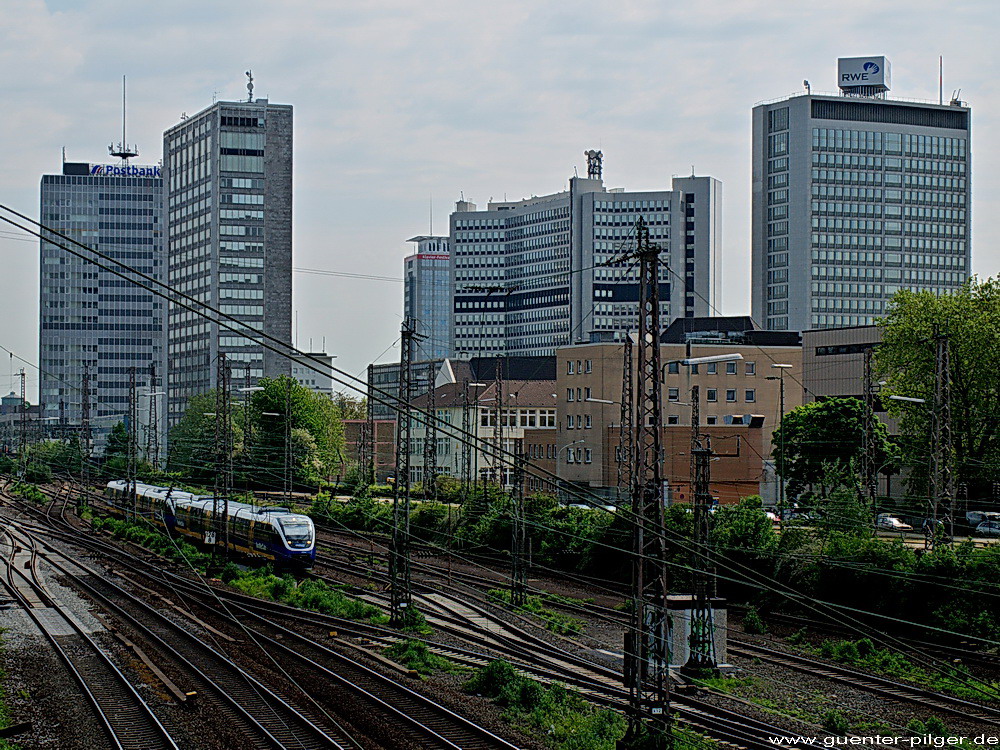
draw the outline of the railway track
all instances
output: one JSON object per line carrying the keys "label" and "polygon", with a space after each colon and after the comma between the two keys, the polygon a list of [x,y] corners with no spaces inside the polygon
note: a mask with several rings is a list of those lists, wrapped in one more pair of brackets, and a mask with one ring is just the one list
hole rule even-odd
{"label": "railway track", "polygon": [[6,570],[5,585],[40,631],[77,682],[116,750],[178,750],[178,746],[152,709],[105,651],[100,647],[74,615],[48,592],[38,572],[39,550],[35,538],[11,523],[0,529],[11,551],[2,554]]}
{"label": "railway track", "polygon": [[[323,728],[240,667],[235,662],[124,589],[104,579],[100,573],[79,562],[68,562],[56,551],[46,552],[39,543],[39,553],[50,566],[68,579],[106,611],[111,613],[178,666],[185,673],[193,691],[201,695],[210,696],[219,704],[222,717],[255,747],[282,750],[352,749],[360,747],[353,738],[330,721]],[[41,518],[49,517],[48,513],[36,511]]]}
{"label": "railway track", "polygon": [[[453,647],[439,646],[442,650],[470,660],[490,658],[481,649],[499,653],[527,673],[545,680],[559,680],[575,686],[594,700],[612,706],[621,705],[622,694],[618,673],[543,642],[536,643],[505,621],[491,624],[482,612],[470,611],[462,595],[451,597],[429,589],[419,593],[436,627],[455,633],[463,631],[480,650],[461,653]],[[1000,710],[974,702],[958,699],[810,659],[744,642],[732,642],[731,651],[742,656],[769,660],[797,670],[881,694],[888,700],[909,702],[964,718],[1000,726]],[[710,736],[717,737],[733,747],[760,748],[774,746],[766,738],[788,731],[760,722],[755,724],[737,713],[725,718],[719,708],[676,694],[677,711],[682,718]],[[380,643],[391,643],[396,635],[353,623],[357,633]],[[310,615],[310,620],[347,631],[344,623]],[[452,570],[451,576],[473,586],[476,576]],[[504,580],[483,577],[477,585],[499,586]],[[350,545],[347,555],[366,556],[370,551]],[[244,602],[248,612],[255,608],[264,617],[264,606]],[[438,567],[433,574],[440,577],[448,574]],[[271,611],[268,616],[291,616]],[[373,571],[366,569],[364,574],[371,576]]]}
{"label": "railway track", "polygon": [[848,668],[742,641],[737,645],[730,644],[729,653],[752,659],[756,658],[775,664],[779,664],[793,670],[821,677],[835,682],[846,683],[853,687],[877,694],[889,700],[906,701],[945,712],[952,715],[984,722],[994,726],[1000,726],[1000,709],[891,680]]}
{"label": "railway track", "polygon": [[[871,692],[893,701],[905,701],[967,719],[983,721],[993,725],[1000,725],[1000,709],[885,678],[879,676],[776,649],[764,647],[730,633],[728,640],[728,652],[733,655],[759,659]],[[918,648],[932,646],[945,649],[944,654],[959,659],[964,663],[975,664],[994,669],[1000,666],[1000,657],[961,649],[942,647],[910,639],[899,639]],[[506,583],[500,579],[494,580],[485,576],[464,573],[453,578],[481,589]],[[623,617],[622,613],[600,607],[597,618],[621,622]],[[438,568],[421,564],[421,572],[429,572],[440,579],[444,573]],[[574,606],[558,600],[552,605],[587,612],[587,608]],[[342,553],[355,549],[350,545],[334,544],[332,548]],[[800,622],[801,618],[778,616],[789,622]],[[854,631],[843,629],[842,635],[857,635]],[[808,620],[807,625],[816,625]]]}
{"label": "railway track", "polygon": [[[526,674],[546,682],[559,682],[570,685],[595,702],[620,710],[627,704],[627,694],[622,687],[620,674],[616,671],[577,656],[557,647],[523,629],[511,626],[485,611],[456,599],[441,598],[440,592],[428,591],[424,596],[438,596],[438,601],[425,600],[426,604],[439,610],[431,619],[432,624],[444,631],[459,635],[480,649],[484,648],[509,660]],[[679,718],[690,727],[724,743],[727,747],[760,750],[773,748],[768,738],[788,731],[737,712],[724,709],[692,696],[676,695],[672,705]],[[322,619],[327,627],[345,628],[345,621],[314,615],[312,619]],[[371,633],[372,628],[360,628],[369,630],[369,636],[392,638],[391,630],[378,634]],[[473,658],[486,660],[492,657],[480,651]],[[293,616],[300,621],[303,615],[300,609]],[[492,621],[492,626],[484,628],[486,621]],[[171,584],[177,591],[177,580]]]}
{"label": "railway track", "polygon": [[[334,684],[351,694],[364,705],[364,710],[374,710],[393,723],[394,731],[409,735],[412,742],[422,748],[485,750],[515,750],[516,746],[424,695],[330,648],[326,645],[248,610],[220,611],[218,595],[177,575],[167,584],[172,592],[190,599],[200,598],[200,604],[211,610],[214,616],[225,619],[266,643],[274,656],[289,665],[297,664],[301,672]],[[52,504],[44,515],[51,521],[58,519],[64,525],[60,537],[90,549],[122,558],[127,556],[119,547],[94,539],[80,540],[68,526],[63,512],[55,516]],[[166,574],[159,566],[136,565],[137,560],[128,558],[135,573],[148,577],[155,583],[163,585]],[[325,689],[310,691],[314,701],[326,700]]]}

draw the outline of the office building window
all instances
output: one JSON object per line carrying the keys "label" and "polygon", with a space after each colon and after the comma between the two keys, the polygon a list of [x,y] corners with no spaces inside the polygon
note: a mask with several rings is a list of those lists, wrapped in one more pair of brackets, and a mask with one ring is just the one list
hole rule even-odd
{"label": "office building window", "polygon": [[592,428],[592,416],[588,414],[584,416],[584,429],[588,429]]}
{"label": "office building window", "polygon": [[671,374],[679,374],[679,362],[673,361],[668,363],[668,372]]}
{"label": "office building window", "polygon": [[726,402],[736,402],[737,398],[737,393],[736,389],[726,389]]}
{"label": "office building window", "polygon": [[711,388],[706,390],[706,397],[707,401],[712,402],[717,402],[717,389]]}
{"label": "office building window", "polygon": [[592,360],[587,359],[589,360],[585,360],[585,372],[587,373],[591,373],[592,371]]}
{"label": "office building window", "polygon": [[592,449],[588,448],[583,450],[585,450],[585,463],[592,463]]}
{"label": "office building window", "polygon": [[737,363],[734,361],[726,363],[726,375],[735,375],[737,372]]}
{"label": "office building window", "polygon": [[575,370],[575,366],[574,368],[575,362],[572,360],[568,360],[567,363],[567,374],[574,374]]}
{"label": "office building window", "polygon": [[572,388],[568,388],[567,391],[567,401],[570,402],[574,401],[574,391]]}
{"label": "office building window", "polygon": [[679,425],[679,415],[668,415],[667,420],[667,425]]}
{"label": "office building window", "polygon": [[709,425],[716,425],[717,423],[717,416],[707,416],[706,419],[706,424]]}
{"label": "office building window", "polygon": [[713,375],[718,373],[717,363],[707,363],[707,374]]}
{"label": "office building window", "polygon": [[755,389],[745,389],[745,401],[748,403],[753,403],[756,401],[755,394]]}
{"label": "office building window", "polygon": [[755,375],[756,367],[756,363],[752,361],[747,361],[749,362],[745,362],[745,375]]}
{"label": "office building window", "polygon": [[679,401],[679,389],[675,387],[670,387],[672,388],[668,388],[668,401]]}

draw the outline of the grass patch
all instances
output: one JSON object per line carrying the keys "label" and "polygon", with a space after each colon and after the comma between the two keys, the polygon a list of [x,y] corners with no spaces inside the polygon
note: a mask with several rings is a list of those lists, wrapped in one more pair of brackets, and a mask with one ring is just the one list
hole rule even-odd
{"label": "grass patch", "polygon": [[[496,660],[477,670],[465,686],[466,691],[484,696],[503,708],[504,717],[520,730],[539,739],[552,750],[614,750],[618,740],[624,736],[627,725],[625,717],[613,711],[592,705],[575,692],[560,684],[546,685],[518,674],[512,665],[502,660]],[[704,750],[717,744],[685,727],[674,727],[674,750]]]}
{"label": "grass patch", "polygon": [[92,529],[99,531],[106,531],[115,539],[134,543],[178,563],[189,564],[204,573],[211,560],[211,555],[180,539],[175,540],[146,524],[100,516],[91,519]]}
{"label": "grass patch", "polygon": [[[575,634],[582,631],[585,622],[568,615],[551,609],[544,605],[550,600],[546,597],[531,595],[526,598],[526,603],[518,609],[536,616],[544,621],[546,628],[558,634]],[[490,600],[511,606],[511,595],[508,589],[492,589],[487,592],[487,596]]]}
{"label": "grass patch", "polygon": [[289,575],[281,577],[275,575],[269,566],[260,569],[244,570],[233,564],[228,564],[222,571],[222,580],[243,593],[254,597],[283,603],[292,606],[346,619],[367,621],[373,624],[386,624],[388,619],[379,608],[349,596],[339,589],[320,580],[310,579],[299,582]]}
{"label": "grass patch", "polygon": [[911,662],[905,655],[875,646],[869,638],[854,640],[826,640],[813,652],[831,660],[876,673],[888,677],[902,679],[935,691],[947,693],[970,700],[981,700],[1000,693],[1000,683],[982,681],[972,676],[963,667],[950,667],[944,672],[930,671]]}
{"label": "grass patch", "polygon": [[429,675],[437,671],[452,672],[457,671],[457,666],[449,660],[431,652],[423,641],[408,638],[395,643],[384,650],[384,654],[395,661],[410,669],[416,670],[420,675]]}

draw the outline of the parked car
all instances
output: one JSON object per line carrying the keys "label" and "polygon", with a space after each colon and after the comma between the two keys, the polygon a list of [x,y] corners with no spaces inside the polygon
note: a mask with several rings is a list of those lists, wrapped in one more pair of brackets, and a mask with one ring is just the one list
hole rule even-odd
{"label": "parked car", "polygon": [[1000,512],[982,511],[968,511],[965,515],[966,521],[970,526],[975,527],[980,524],[986,522],[1000,522]]}
{"label": "parked car", "polygon": [[879,514],[876,519],[876,527],[880,529],[900,532],[913,530],[912,526],[889,514]]}
{"label": "parked car", "polygon": [[983,536],[1000,537],[1000,522],[994,521],[986,521],[976,526],[975,533],[978,536]]}
{"label": "parked car", "polygon": [[774,523],[777,523],[779,520],[778,515],[771,511],[765,511],[765,515],[766,515],[768,519]]}

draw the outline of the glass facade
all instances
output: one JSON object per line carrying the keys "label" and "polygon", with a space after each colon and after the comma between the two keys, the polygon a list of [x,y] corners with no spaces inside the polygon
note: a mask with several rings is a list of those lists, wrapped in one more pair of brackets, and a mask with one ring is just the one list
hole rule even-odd
{"label": "glass facade", "polygon": [[709,177],[674,178],[674,190],[643,192],[607,191],[599,180],[572,178],[567,192],[514,202],[491,203],[484,212],[463,200],[451,218],[451,259],[453,294],[451,333],[453,355],[474,357],[501,354],[525,356],[551,356],[557,347],[584,341],[618,340],[637,328],[639,291],[637,262],[624,256],[635,249],[635,224],[641,217],[649,227],[650,240],[661,246],[659,277],[662,320],[665,326],[673,317],[707,315],[711,309],[714,254],[716,250],[719,182]]}
{"label": "glass facade", "polygon": [[436,236],[412,237],[409,241],[416,244],[416,253],[404,259],[404,313],[415,320],[416,330],[421,337],[415,344],[415,361],[442,359],[449,355],[449,311],[451,303],[450,264],[448,237]]}
{"label": "glass facade", "polygon": [[240,321],[235,332],[173,303],[169,312],[169,417],[172,425],[183,414],[188,398],[215,388],[217,355],[224,353],[235,377],[242,382],[248,372],[253,383],[263,376],[290,373],[289,363],[268,352],[252,337],[260,330],[289,343],[291,335],[291,106],[254,102],[220,102],[168,130],[164,136],[164,149],[168,234],[169,279],[172,285],[198,300],[212,305]]}
{"label": "glass facade", "polygon": [[903,105],[889,101],[844,102],[803,96],[765,107],[755,121],[754,251],[755,255],[754,312],[772,330],[821,328],[868,325],[885,314],[889,298],[902,289],[943,294],[956,290],[969,276],[970,183],[969,110],[963,107]]}
{"label": "glass facade", "polygon": [[[129,403],[130,373],[135,368],[137,388],[147,394],[140,412],[147,414],[152,364],[157,378],[163,375],[165,338],[165,301],[116,275],[71,254],[43,239],[40,244],[40,314],[39,347],[41,415],[53,435],[58,425],[68,430],[80,424],[84,367],[89,367],[91,387],[90,401],[92,434],[98,451],[109,428],[125,418]],[[157,167],[142,168],[152,176],[110,176],[103,165],[65,163],[62,175],[44,175],[41,182],[40,211],[42,223],[124,264],[126,278],[132,270],[162,281],[165,276],[162,207],[162,182]]]}

